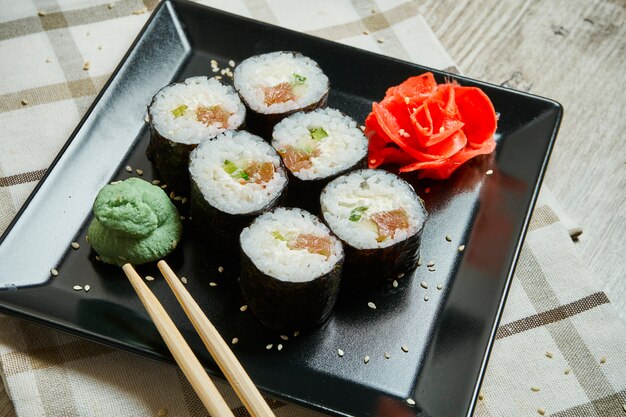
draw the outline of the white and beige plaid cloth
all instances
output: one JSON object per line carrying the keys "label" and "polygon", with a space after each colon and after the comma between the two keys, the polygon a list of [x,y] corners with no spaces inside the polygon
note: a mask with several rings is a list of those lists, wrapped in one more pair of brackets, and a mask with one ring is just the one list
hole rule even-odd
{"label": "white and beige plaid cloth", "polygon": [[[475,415],[504,417],[546,415],[567,417],[626,416],[626,330],[609,301],[578,256],[569,235],[579,233],[544,188],[533,217],[494,346]],[[0,231],[4,230],[52,161],[145,22],[157,0],[20,0],[0,0]],[[13,318],[0,315],[0,373],[19,417],[98,416],[203,416],[207,413],[178,369]],[[418,12],[415,2],[371,0],[300,2],[253,0],[219,0],[203,2],[218,8],[436,68],[454,70],[454,65]],[[272,400],[271,405],[278,416],[313,416],[321,414]],[[218,385],[237,416],[248,415],[229,388],[219,380]]]}

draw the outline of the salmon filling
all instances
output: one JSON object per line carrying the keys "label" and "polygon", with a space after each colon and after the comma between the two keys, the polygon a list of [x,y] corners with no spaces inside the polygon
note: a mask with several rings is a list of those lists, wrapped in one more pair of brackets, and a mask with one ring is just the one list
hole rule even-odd
{"label": "salmon filling", "polygon": [[377,241],[381,242],[390,237],[393,239],[397,230],[404,230],[409,228],[409,221],[408,216],[404,209],[401,208],[393,210],[375,213],[370,216],[370,220],[376,224],[378,231]]}
{"label": "salmon filling", "polygon": [[296,238],[288,243],[288,247],[291,249],[304,249],[311,253],[318,254],[324,256],[328,259],[331,256],[332,244],[330,237],[324,236],[319,236],[312,234],[299,234]]}
{"label": "salmon filling", "polygon": [[292,84],[288,82],[284,82],[278,84],[271,87],[267,87],[263,89],[264,93],[264,103],[268,106],[278,103],[282,103],[286,102],[295,98],[293,93]]}
{"label": "salmon filling", "polygon": [[208,107],[204,106],[198,106],[196,109],[196,117],[197,121],[202,123],[208,126],[219,123],[225,128],[228,128],[228,120],[232,114],[219,106],[212,106]]}

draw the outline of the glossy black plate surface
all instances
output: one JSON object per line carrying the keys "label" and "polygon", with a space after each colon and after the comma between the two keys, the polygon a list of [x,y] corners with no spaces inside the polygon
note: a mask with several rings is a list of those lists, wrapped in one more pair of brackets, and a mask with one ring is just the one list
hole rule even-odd
{"label": "glossy black plate surface", "polygon": [[[236,281],[237,259],[222,259],[202,249],[188,223],[182,244],[168,260],[175,271],[189,279],[188,287],[225,339],[240,338],[234,351],[259,387],[270,395],[337,415],[424,416],[463,416],[471,414],[517,257],[562,114],[559,103],[456,76],[461,84],[479,86],[488,94],[500,116],[495,154],[472,161],[446,181],[417,181],[414,176],[407,177],[425,201],[430,217],[423,233],[422,264],[413,275],[398,279],[400,285],[362,296],[343,296],[327,325],[285,341],[260,326],[250,314],[238,311],[242,303]],[[429,69],[182,1],[162,2],[37,189],[0,240],[0,310],[132,352],[171,362],[170,354],[120,269],[94,262],[84,235],[93,199],[100,188],[110,180],[127,178],[126,165],[142,169],[146,180],[155,178],[144,153],[149,136],[144,120],[147,102],[161,86],[189,76],[211,74],[210,59],[216,59],[223,68],[231,58],[238,62],[251,55],[274,50],[297,50],[317,61],[332,81],[329,105],[340,109],[362,123],[373,101],[382,99],[386,88]],[[209,371],[219,373],[163,280],[149,283]],[[153,264],[139,269],[141,273],[160,277]],[[73,291],[73,285],[91,285],[90,293]],[[434,71],[439,82],[452,75]],[[427,271],[426,262],[434,260],[436,271]],[[83,245],[76,251],[69,247],[74,239]],[[410,407],[404,399],[413,397],[418,405]],[[57,267],[60,275],[52,279],[49,270]],[[368,300],[376,303],[376,310],[368,308]],[[346,353],[342,358],[337,355],[338,347]],[[463,243],[465,252],[456,250]]]}

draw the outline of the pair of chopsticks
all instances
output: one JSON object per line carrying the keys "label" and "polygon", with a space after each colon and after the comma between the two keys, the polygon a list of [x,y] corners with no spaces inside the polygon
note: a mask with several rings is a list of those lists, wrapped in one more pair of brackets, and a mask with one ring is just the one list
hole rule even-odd
{"label": "pair of chopsticks", "polygon": [[[226,343],[169,266],[165,261],[159,261],[157,265],[208,350],[224,374],[243,404],[252,416],[274,417],[274,414]],[[149,314],[177,363],[212,417],[234,416],[230,408],[226,403],[185,340],[161,304],[141,278],[131,264],[125,264],[122,268]]]}

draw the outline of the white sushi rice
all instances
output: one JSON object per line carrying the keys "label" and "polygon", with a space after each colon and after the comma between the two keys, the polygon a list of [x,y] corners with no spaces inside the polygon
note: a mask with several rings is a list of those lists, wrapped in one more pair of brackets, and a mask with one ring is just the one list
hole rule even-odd
{"label": "white sushi rice", "polygon": [[[229,129],[235,129],[242,125],[245,117],[245,107],[232,87],[223,84],[216,79],[203,76],[189,78],[180,83],[176,83],[165,87],[158,92],[150,106],[149,111],[153,125],[161,136],[176,142],[187,144],[196,144],[213,137]],[[219,123],[214,123],[207,125],[197,120],[196,110],[199,106],[206,107],[219,106],[224,110],[231,113],[226,127]],[[177,118],[173,112],[183,105],[188,107]]]}
{"label": "white sushi rice", "polygon": [[[251,109],[257,112],[267,114],[282,113],[303,108],[319,101],[329,89],[329,79],[322,71],[315,61],[303,55],[279,51],[251,57],[243,61],[234,70],[234,86]],[[285,82],[292,82],[295,74],[306,78],[303,84],[293,88],[295,100],[275,103],[268,106],[265,102],[265,88],[272,87]]]}
{"label": "white sushi rice", "polygon": [[[343,256],[343,250],[341,242],[331,234],[329,229],[316,217],[304,210],[296,208],[279,208],[259,216],[249,227],[243,230],[240,237],[241,248],[260,271],[282,281],[297,282],[308,282],[331,271],[334,266]],[[305,249],[290,249],[286,241],[280,240],[275,237],[276,232],[286,237],[301,234],[311,234],[330,238],[332,242],[331,255],[327,258],[323,255],[312,253]]]}
{"label": "white sushi rice", "polygon": [[[276,152],[269,144],[259,137],[244,131],[227,131],[214,139],[202,143],[191,153],[189,170],[191,177],[198,186],[207,202],[212,206],[226,213],[235,214],[254,212],[263,208],[281,193],[287,181],[286,173],[280,162],[280,158]],[[270,161],[274,166],[275,172],[273,177],[267,183],[246,182],[232,176],[224,170],[224,160],[230,161],[240,166],[246,165],[253,161],[261,163]]]}
{"label": "white sushi rice", "polygon": [[[324,178],[350,168],[366,156],[368,149],[368,140],[352,118],[335,109],[327,108],[323,109],[317,109],[311,112],[299,112],[284,119],[274,127],[272,145],[280,152],[285,150],[288,145],[298,149],[314,147],[320,155],[311,157],[312,166],[292,173],[298,178],[306,180]],[[309,130],[323,128],[328,136],[318,141],[313,139]]]}
{"label": "white sushi rice", "polygon": [[[321,196],[321,208],[324,219],[334,233],[345,242],[358,249],[370,249],[388,247],[413,235],[421,228],[426,218],[426,212],[413,187],[397,176],[386,171],[366,169],[355,171],[331,181],[325,188]],[[409,229],[399,229],[395,231],[394,237],[377,242],[377,226],[366,218],[373,214],[398,209],[403,208],[408,216]],[[362,217],[358,222],[349,220],[352,211],[358,207],[367,207],[367,211],[363,212]]]}

